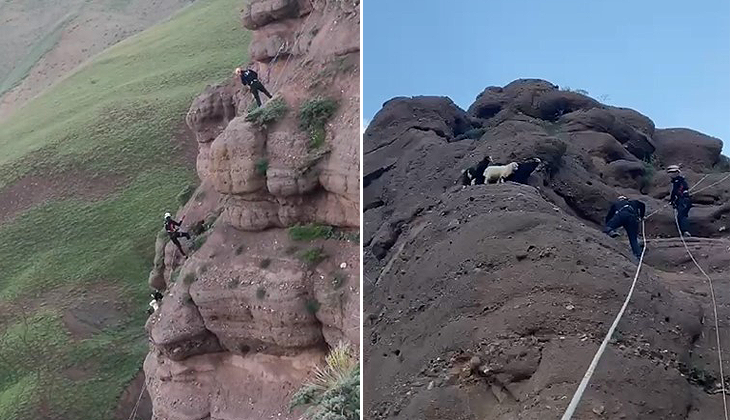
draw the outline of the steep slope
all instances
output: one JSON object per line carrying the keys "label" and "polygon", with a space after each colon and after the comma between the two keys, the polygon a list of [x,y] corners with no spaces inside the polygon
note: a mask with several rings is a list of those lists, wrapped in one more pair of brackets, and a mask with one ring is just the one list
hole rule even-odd
{"label": "steep slope", "polygon": [[197,183],[194,172],[194,148],[184,141],[195,136],[185,130],[184,117],[191,100],[208,84],[225,78],[245,53],[249,34],[242,30],[235,13],[241,5],[235,0],[200,1],[165,22],[115,45],[15,113],[11,118],[0,124],[0,221],[0,377],[0,419],[127,419],[140,391],[139,376],[148,345],[144,329],[148,291],[146,280],[154,252],[154,236],[162,223],[161,214],[184,203],[188,197],[176,197],[185,186]]}
{"label": "steep slope", "polygon": [[7,0],[0,3],[0,56],[4,57],[0,64],[0,121],[61,78],[71,73],[86,60],[113,45],[143,30],[168,17],[193,0],[160,0],[151,2],[142,0],[85,0],[45,1]]}
{"label": "steep slope", "polygon": [[[488,87],[465,112],[444,97],[396,98],[386,103],[370,124],[364,138],[365,330],[364,376],[365,414],[366,418],[479,419],[559,419],[625,297],[635,270],[625,238],[611,239],[599,230],[609,203],[619,194],[639,198],[658,213],[647,220],[647,237],[677,236],[671,208],[663,206],[669,191],[664,166],[682,162],[690,186],[707,175],[695,197],[698,206],[690,212],[694,233],[705,238],[688,240],[693,253],[713,277],[718,297],[722,348],[730,348],[728,279],[730,239],[726,238],[728,182],[713,184],[728,175],[721,141],[686,129],[657,130],[650,119],[632,110],[606,106],[580,93],[565,91],[543,80],[517,80],[504,87]],[[573,418],[588,419],[701,419],[722,417],[712,311],[706,281],[695,268],[678,239],[649,240],[646,261],[633,299]],[[536,157],[543,161],[525,184],[480,185],[465,188],[455,185],[461,171],[488,155],[501,164]]]}
{"label": "steep slope", "polygon": [[151,316],[147,324],[151,346],[145,364],[146,383],[153,400],[155,420],[266,418],[297,419],[301,415],[288,412],[290,400],[332,347],[343,341],[359,352],[359,77],[359,2],[259,0],[245,6],[242,24],[254,32],[249,51],[261,80],[275,97],[253,112],[251,95],[233,75],[226,83],[208,87],[191,105],[186,121],[195,134],[198,148],[197,171],[202,184],[178,214],[197,235],[186,247],[192,255],[186,260],[162,232],[158,238],[155,266],[150,275],[150,286],[166,291],[160,310]]}

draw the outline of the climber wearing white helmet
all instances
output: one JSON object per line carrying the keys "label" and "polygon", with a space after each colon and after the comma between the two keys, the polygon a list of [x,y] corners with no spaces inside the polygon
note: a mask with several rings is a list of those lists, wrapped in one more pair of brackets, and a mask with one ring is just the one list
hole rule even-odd
{"label": "climber wearing white helmet", "polygon": [[187,256],[178,240],[179,237],[184,237],[190,241],[190,236],[188,232],[180,231],[179,229],[182,223],[183,218],[178,222],[172,219],[170,212],[166,212],[164,216],[164,227],[169,236],[171,241],[175,244],[182,254],[187,258]]}
{"label": "climber wearing white helmet", "polygon": [[677,215],[677,221],[684,236],[691,236],[688,230],[688,213],[692,206],[692,201],[689,192],[689,188],[685,179],[681,174],[679,165],[671,165],[666,168],[671,177],[672,189],[670,197],[670,204],[676,209]]}
{"label": "climber wearing white helmet", "polygon": [[267,97],[272,98],[271,94],[270,94],[259,80],[258,75],[252,68],[250,64],[246,71],[239,67],[235,69],[235,74],[240,77],[241,82],[244,86],[248,86],[258,105],[260,107],[262,104],[259,94],[259,92],[264,93]]}

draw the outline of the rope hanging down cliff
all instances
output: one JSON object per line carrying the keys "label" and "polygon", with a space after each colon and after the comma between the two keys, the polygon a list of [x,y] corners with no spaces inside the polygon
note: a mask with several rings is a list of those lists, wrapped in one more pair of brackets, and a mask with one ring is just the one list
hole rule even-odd
{"label": "rope hanging down cliff", "polygon": [[[633,294],[642,265],[647,246],[647,240],[645,234],[645,220],[660,210],[660,208],[648,215],[642,222],[642,239],[644,244],[635,275],[626,298],[621,308],[602,343],[601,344],[571,400],[561,420],[569,420],[571,419],[590,380],[600,359],[605,351],[606,347],[623,315],[628,304]],[[725,420],[730,420],[728,413],[727,402],[727,390],[725,385],[722,356],[721,342],[719,336],[719,327],[717,311],[717,305],[712,280],[697,262],[686,243],[678,221],[677,213],[675,211],[675,224],[684,247],[694,264],[706,278],[710,289],[711,300],[713,308],[714,320],[720,379],[723,397],[724,416]],[[695,192],[696,193],[712,187],[730,178],[730,173],[721,179]],[[692,186],[692,189],[701,183],[708,176],[706,174],[702,179]]]}
{"label": "rope hanging down cliff", "polygon": [[315,13],[315,9],[314,4],[312,0],[310,1],[311,10],[304,22],[302,28],[297,36],[294,41],[288,55],[283,68],[276,81],[272,87],[272,91],[276,90],[282,77],[286,72],[290,59],[294,52],[294,51],[298,44],[300,39],[303,34],[307,24],[312,15]]}
{"label": "rope hanging down cliff", "polygon": [[642,265],[647,246],[645,239],[645,223],[642,219],[642,239],[644,244],[635,275],[628,293],[624,302],[614,321],[610,327],[607,334],[604,339],[589,366],[561,420],[569,420],[571,419],[584,392],[593,374],[598,363],[611,339],[614,332],[624,313],[633,294]]}
{"label": "rope hanging down cliff", "polygon": [[146,388],[146,383],[145,381],[141,390],[137,401],[128,419],[129,420],[135,420],[136,418],[137,411],[142,397]]}
{"label": "rope hanging down cliff", "polygon": [[719,328],[716,299],[711,278],[702,268],[695,259],[685,241],[678,219],[676,212],[675,215],[675,223],[681,240],[687,253],[695,265],[706,278],[709,286],[711,299],[713,307],[714,323],[716,334],[716,341],[718,357],[720,379],[722,390],[724,413],[725,420],[728,420],[728,410],[726,398],[727,391],[725,387],[721,345],[719,334],[720,333]]}

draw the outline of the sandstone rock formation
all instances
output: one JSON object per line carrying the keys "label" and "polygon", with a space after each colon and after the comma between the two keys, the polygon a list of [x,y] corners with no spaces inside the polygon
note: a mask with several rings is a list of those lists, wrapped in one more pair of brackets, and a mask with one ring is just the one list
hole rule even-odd
{"label": "sandstone rock formation", "polygon": [[[690,186],[704,178],[691,215],[693,233],[706,239],[689,239],[690,249],[715,280],[723,350],[730,347],[730,331],[726,326],[728,293],[726,275],[730,271],[727,194],[729,181],[712,185],[725,177],[719,140],[683,129],[657,130],[650,119],[634,110],[606,106],[580,93],[563,91],[545,80],[518,80],[503,87],[488,87],[465,112],[445,97],[393,98],[373,119],[364,135],[364,233],[365,255],[364,340],[364,417],[372,419],[559,419],[624,298],[635,270],[625,236],[613,240],[599,231],[609,203],[621,193],[645,201],[648,211],[661,210],[646,222],[648,242],[646,261],[633,299],[582,400],[574,419],[701,419],[722,417],[722,400],[717,391],[718,368],[707,285],[678,240],[671,207],[663,207],[669,195],[667,164],[682,164]],[[454,185],[462,170],[487,155],[499,163],[538,157],[544,162],[530,177],[527,185],[512,183],[466,187]]]}
{"label": "sandstone rock formation", "polygon": [[[155,420],[267,418],[299,418],[287,410],[289,398],[322,360],[328,348],[343,340],[359,351],[359,244],[354,236],[359,229],[359,2],[326,1],[254,0],[244,7],[243,26],[254,31],[249,51],[261,80],[276,97],[263,105],[265,110],[283,100],[286,112],[262,124],[249,116],[253,98],[234,76],[223,84],[209,87],[193,102],[186,119],[198,142],[197,172],[202,184],[176,217],[185,216],[186,225],[199,230],[192,244],[190,259],[184,259],[163,233],[157,238],[155,264],[149,280],[151,287],[167,290],[160,310],[146,323],[152,347],[145,363],[146,382],[152,396]],[[303,128],[300,107],[323,99],[337,105],[317,133]],[[292,240],[286,228],[309,223],[333,226],[338,235],[309,242]]]}

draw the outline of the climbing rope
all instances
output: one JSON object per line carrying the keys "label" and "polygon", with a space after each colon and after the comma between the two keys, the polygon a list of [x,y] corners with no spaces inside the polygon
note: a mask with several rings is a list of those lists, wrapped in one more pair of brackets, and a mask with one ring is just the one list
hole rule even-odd
{"label": "climbing rope", "polygon": [[728,410],[726,398],[726,391],[724,378],[721,346],[719,334],[720,333],[718,320],[716,299],[715,296],[713,284],[711,279],[698,263],[692,254],[684,239],[678,220],[678,215],[675,211],[675,222],[678,232],[686,251],[696,266],[705,277],[707,280],[709,286],[712,304],[713,304],[714,322],[716,333],[716,340],[719,365],[719,371],[723,397],[723,403],[725,420],[729,419],[728,414]]}
{"label": "climbing rope", "polygon": [[[730,239],[722,238],[711,238],[693,237],[690,239],[694,242],[713,242],[720,243],[724,245],[730,245]],[[650,239],[646,239],[646,241],[651,242],[667,242],[675,240],[674,238],[652,238]]]}
{"label": "climbing rope", "polygon": [[[689,189],[688,192],[692,192],[696,194],[721,183],[727,179],[730,178],[730,174],[715,182],[711,184],[696,191],[692,190],[698,186],[701,182],[709,176],[709,174],[705,174],[702,178]],[[669,204],[666,203],[656,210],[647,215],[646,220],[663,209]]]}
{"label": "climbing rope", "polygon": [[275,91],[282,77],[286,72],[290,59],[293,54],[296,47],[301,37],[305,31],[306,26],[309,20],[315,11],[314,1],[310,0],[310,4],[312,9],[304,23],[301,30],[295,39],[291,49],[288,54],[283,68],[276,81],[272,87],[272,91]]}
{"label": "climbing rope", "polygon": [[[610,340],[616,328],[622,317],[634,291],[642,265],[644,256],[647,246],[644,240],[644,246],[638,263],[636,272],[630,288],[625,300],[613,323],[610,327],[605,337],[587,370],[577,389],[561,420],[570,420],[572,417],[592,375]],[[645,239],[645,226],[644,220],[642,220],[642,240]]]}
{"label": "climbing rope", "polygon": [[136,403],[128,419],[129,420],[135,420],[136,418],[138,408],[142,397],[146,388],[146,382],[145,382],[140,392],[140,394]]}
{"label": "climbing rope", "polygon": [[709,176],[709,174],[705,174],[699,181],[692,186],[689,190],[690,191],[695,188],[703,181]]}
{"label": "climbing rope", "polygon": [[282,51],[284,50],[285,46],[288,46],[288,41],[284,42],[283,41],[279,49],[273,58],[270,62],[269,61],[266,79],[267,84],[270,80],[270,75],[272,67],[272,66],[277,60],[277,59]]}
{"label": "climbing rope", "polygon": [[696,191],[696,193],[698,193],[704,190],[712,187],[721,183],[727,179],[730,178],[730,174],[727,175],[718,181],[715,182],[707,186],[700,189],[701,190]]}

